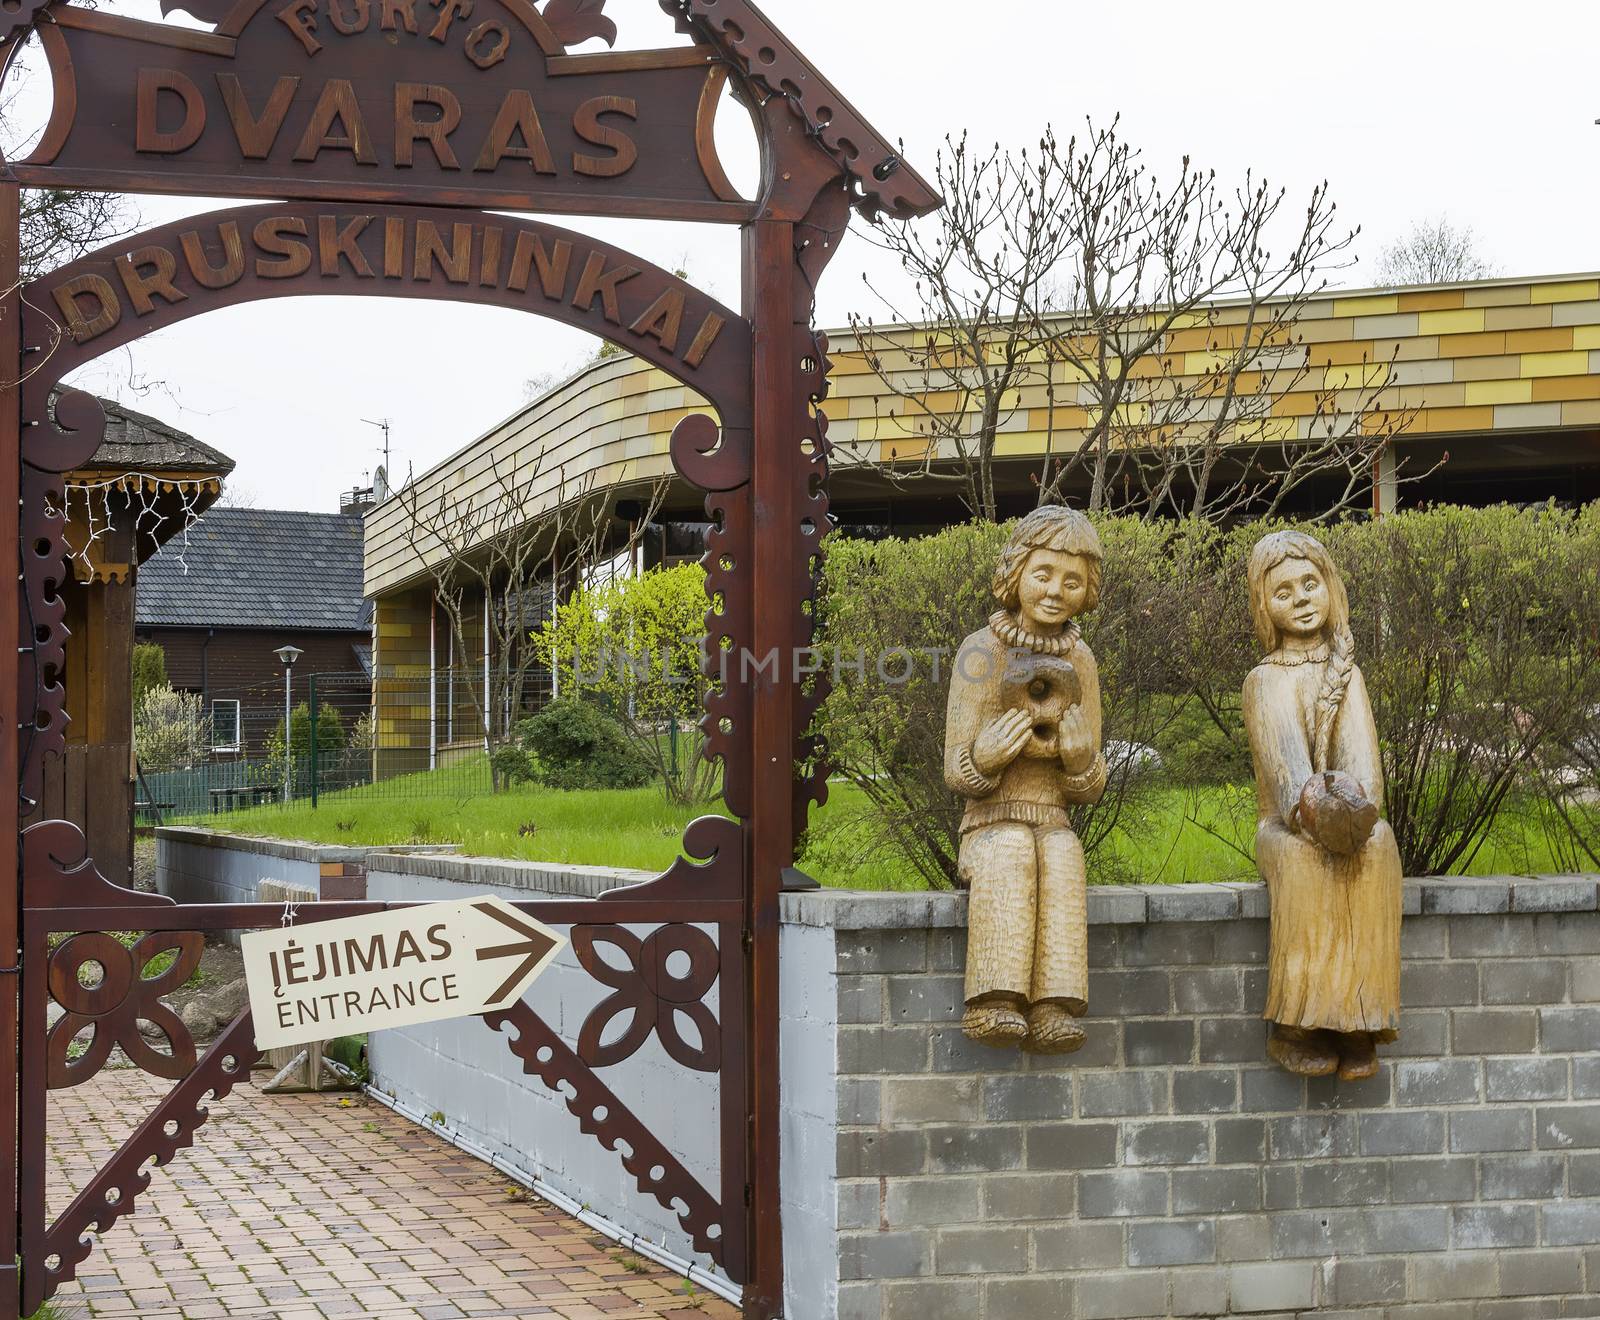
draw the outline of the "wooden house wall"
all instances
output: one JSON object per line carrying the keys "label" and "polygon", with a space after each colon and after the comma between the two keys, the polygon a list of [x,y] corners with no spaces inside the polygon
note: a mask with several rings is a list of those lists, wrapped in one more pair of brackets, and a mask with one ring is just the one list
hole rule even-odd
{"label": "wooden house wall", "polygon": [[102,873],[116,884],[128,884],[132,878],[134,784],[132,743],[131,672],[134,590],[130,580],[84,583],[73,580],[62,587],[69,638],[65,650],[66,746],[64,754],[48,756],[44,769],[43,796],[39,806],[24,817],[24,825],[47,819],[67,819],[83,829],[91,856]]}
{"label": "wooden house wall", "polygon": [[294,664],[291,677],[291,700],[294,705],[309,701],[311,675],[342,675],[341,682],[318,678],[318,703],[338,708],[347,728],[370,709],[370,684],[355,677],[362,671],[354,646],[369,643],[369,633],[221,628],[208,629],[143,626],[137,638],[163,646],[168,680],[174,688],[203,693],[209,714],[211,701],[233,699],[241,702],[241,722],[246,754],[260,753],[269,732],[281,724],[284,699],[283,667],[273,652],[286,645],[298,646],[305,653]]}

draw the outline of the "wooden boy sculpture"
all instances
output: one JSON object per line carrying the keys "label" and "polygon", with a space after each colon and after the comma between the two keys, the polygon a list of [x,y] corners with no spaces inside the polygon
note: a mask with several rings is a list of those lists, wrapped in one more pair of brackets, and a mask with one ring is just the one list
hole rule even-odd
{"label": "wooden boy sculpture", "polygon": [[968,800],[961,827],[960,876],[971,892],[963,1029],[972,1039],[996,1046],[1017,1045],[1036,1053],[1069,1053],[1087,1040],[1076,1019],[1087,1010],[1087,929],[1084,854],[1067,814],[1070,804],[1097,802],[1106,784],[1106,765],[1101,752],[1101,704],[1096,662],[1072,619],[1099,602],[1102,549],[1095,529],[1081,513],[1051,505],[1022,518],[1006,544],[993,579],[993,592],[1001,606],[985,628],[967,638],[956,658],[947,709],[945,772],[948,785]]}
{"label": "wooden boy sculpture", "polygon": [[1383,784],[1373,712],[1361,672],[1355,664],[1346,590],[1324,546],[1300,532],[1278,532],[1261,539],[1250,556],[1248,575],[1254,627],[1266,656],[1243,685],[1243,713],[1253,753],[1258,791],[1257,863],[1270,892],[1271,918],[1267,1018],[1274,1024],[1267,1053],[1287,1070],[1307,1077],[1339,1073],[1345,1081],[1371,1077],[1379,1068],[1374,1044],[1396,1039],[1399,1015],[1402,872],[1395,838],[1380,814]]}

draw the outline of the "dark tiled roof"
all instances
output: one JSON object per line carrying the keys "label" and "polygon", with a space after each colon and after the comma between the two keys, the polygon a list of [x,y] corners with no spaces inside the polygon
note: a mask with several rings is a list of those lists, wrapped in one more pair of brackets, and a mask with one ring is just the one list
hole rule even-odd
{"label": "dark tiled roof", "polygon": [[228,627],[352,631],[366,630],[370,614],[363,596],[363,532],[361,518],[341,514],[217,507],[189,530],[186,547],[181,534],[139,568],[136,580],[136,621],[138,626]]}
{"label": "dark tiled roof", "polygon": [[214,472],[221,477],[231,473],[235,465],[231,458],[194,437],[159,420],[137,412],[111,400],[100,399],[105,416],[104,440],[88,464],[89,468],[154,473],[162,471]]}

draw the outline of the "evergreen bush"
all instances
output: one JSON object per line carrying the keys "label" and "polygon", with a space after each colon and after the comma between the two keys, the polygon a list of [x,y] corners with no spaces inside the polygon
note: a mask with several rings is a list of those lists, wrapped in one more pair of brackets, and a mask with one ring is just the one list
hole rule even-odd
{"label": "evergreen bush", "polygon": [[554,701],[537,715],[519,725],[519,743],[532,758],[531,774],[539,783],[566,790],[629,788],[645,786],[653,777],[652,771],[614,720],[590,704],[569,698]]}

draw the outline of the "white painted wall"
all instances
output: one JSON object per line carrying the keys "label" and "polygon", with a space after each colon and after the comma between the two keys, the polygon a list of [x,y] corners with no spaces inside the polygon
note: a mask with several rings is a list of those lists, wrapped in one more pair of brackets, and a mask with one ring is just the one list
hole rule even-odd
{"label": "white painted wall", "polygon": [[[157,833],[156,890],[182,904],[214,904],[255,903],[260,901],[259,886],[262,881],[275,881],[320,894],[321,875],[320,862],[311,856],[296,857],[285,849],[273,851],[213,846],[201,841],[202,835],[193,840]],[[237,946],[239,931],[221,932],[222,938]]]}
{"label": "white painted wall", "polygon": [[[562,1098],[522,1071],[522,1062],[509,1050],[509,1034],[495,1034],[476,1018],[375,1033],[368,1043],[374,1086],[423,1114],[444,1113],[445,1125],[473,1144],[507,1160],[615,1222],[707,1268],[715,1268],[697,1252],[673,1213],[639,1191],[617,1155],[583,1132]],[[691,1072],[669,1059],[654,1034],[633,1057],[598,1075],[713,1195],[719,1195],[720,1110],[717,1075]],[[501,864],[489,869],[455,863],[456,879],[383,870],[383,858],[372,857],[368,877],[368,898],[380,901],[450,900],[490,893],[515,901],[540,897],[525,885],[471,879],[468,872],[513,877],[518,868]],[[568,945],[530,990],[526,1000],[572,1046],[588,1014],[610,991],[581,968]],[[608,1039],[627,1024],[626,1015],[608,1032]],[[707,1002],[716,1011],[715,989]]]}
{"label": "white painted wall", "polygon": [[837,1253],[837,1003],[835,931],[785,924],[780,930],[780,989],[782,1122],[780,1168],[787,1316],[829,1318],[836,1316],[839,1268]]}

